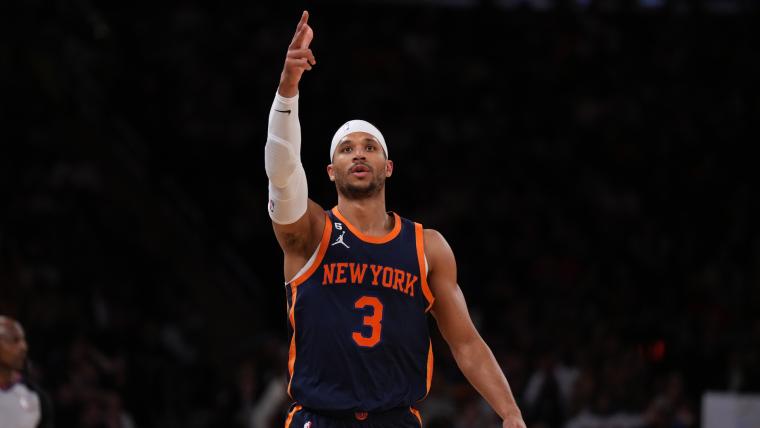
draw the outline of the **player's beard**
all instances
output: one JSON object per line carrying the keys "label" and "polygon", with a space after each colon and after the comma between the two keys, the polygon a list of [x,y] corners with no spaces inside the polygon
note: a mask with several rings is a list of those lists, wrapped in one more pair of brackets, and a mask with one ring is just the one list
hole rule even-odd
{"label": "player's beard", "polygon": [[385,176],[381,170],[379,173],[372,173],[372,179],[368,182],[360,182],[358,185],[347,182],[349,181],[344,177],[336,177],[336,186],[339,193],[348,199],[355,200],[367,199],[376,195],[384,188],[385,180]]}

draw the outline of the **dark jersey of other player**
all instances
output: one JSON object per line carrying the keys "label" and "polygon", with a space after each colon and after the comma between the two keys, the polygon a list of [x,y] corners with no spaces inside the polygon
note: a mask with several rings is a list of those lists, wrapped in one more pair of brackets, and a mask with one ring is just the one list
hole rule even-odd
{"label": "dark jersey of other player", "polygon": [[290,345],[288,392],[295,401],[306,408],[336,411],[358,411],[377,412],[414,404],[425,398],[429,390],[433,367],[433,358],[427,323],[427,313],[432,305],[433,297],[427,284],[422,226],[393,213],[395,225],[392,231],[382,238],[366,236],[344,218],[336,207],[327,212],[326,222],[319,248],[301,271],[286,287],[291,338]]}

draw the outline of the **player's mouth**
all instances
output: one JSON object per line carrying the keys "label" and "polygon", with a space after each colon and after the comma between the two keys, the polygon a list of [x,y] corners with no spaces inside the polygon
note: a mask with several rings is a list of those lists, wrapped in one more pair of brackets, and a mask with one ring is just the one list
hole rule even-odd
{"label": "player's mouth", "polygon": [[349,173],[359,178],[361,178],[365,177],[369,175],[372,169],[368,166],[363,164],[356,164],[349,169]]}

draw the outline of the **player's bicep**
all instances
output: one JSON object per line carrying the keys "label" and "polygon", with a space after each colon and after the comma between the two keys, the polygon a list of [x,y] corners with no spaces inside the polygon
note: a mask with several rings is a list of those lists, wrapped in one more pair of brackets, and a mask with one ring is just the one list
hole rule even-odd
{"label": "player's bicep", "polygon": [[433,230],[426,230],[426,243],[425,250],[429,261],[430,269],[428,280],[435,299],[432,311],[442,335],[451,347],[478,339],[478,334],[470,317],[464,295],[457,282],[456,262],[453,252],[443,237],[437,232]]}
{"label": "player's bicep", "polygon": [[451,348],[455,349],[459,346],[471,343],[480,337],[472,321],[467,308],[465,298],[460,287],[456,283],[454,286],[439,293],[436,297],[436,302],[432,311],[437,323],[439,329],[442,335]]}
{"label": "player's bicep", "polygon": [[275,235],[282,249],[286,254],[290,254],[304,256],[310,255],[319,244],[324,226],[325,222],[325,216],[324,211],[320,205],[310,199],[309,198],[306,211],[295,223],[285,224],[272,223]]}

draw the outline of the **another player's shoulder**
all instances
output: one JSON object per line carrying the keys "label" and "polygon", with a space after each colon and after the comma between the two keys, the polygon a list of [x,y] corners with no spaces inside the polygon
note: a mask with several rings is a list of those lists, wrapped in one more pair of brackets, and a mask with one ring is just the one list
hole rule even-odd
{"label": "another player's shoulder", "polygon": [[36,428],[54,428],[54,410],[52,401],[46,390],[41,387],[38,383],[25,379],[24,383],[37,398],[39,403],[40,415],[40,420]]}
{"label": "another player's shoulder", "polygon": [[26,408],[24,403],[28,403],[31,409],[37,411],[39,408],[40,397],[36,388],[24,378],[20,378],[10,386],[4,389],[0,389],[0,399],[6,406],[10,404],[11,408],[15,409],[17,404],[21,403],[22,408]]}

